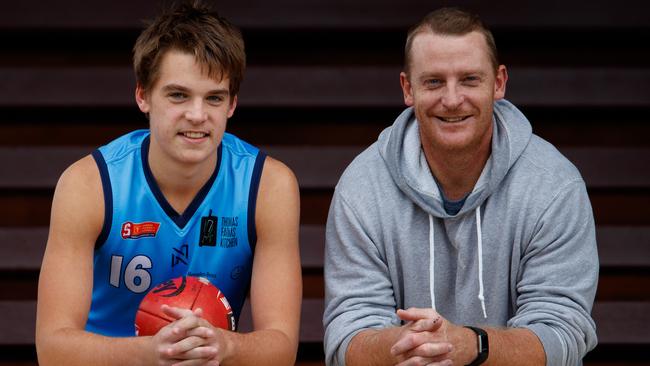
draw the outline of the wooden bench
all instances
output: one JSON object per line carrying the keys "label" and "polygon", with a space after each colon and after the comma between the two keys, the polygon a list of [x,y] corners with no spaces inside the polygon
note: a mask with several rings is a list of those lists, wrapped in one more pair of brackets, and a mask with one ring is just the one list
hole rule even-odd
{"label": "wooden bench", "polygon": [[[599,344],[606,345],[629,344],[650,346],[650,334],[646,330],[646,325],[650,323],[650,302],[596,302],[592,313],[598,327]],[[0,320],[6,325],[0,333],[0,346],[15,345],[34,345],[34,337],[36,306],[35,301],[0,301]],[[322,316],[323,312],[323,299],[305,299],[302,306],[300,338],[301,342],[310,343],[317,343],[322,342],[323,338]],[[246,331],[252,329],[249,306],[246,302],[240,322],[240,331]]]}
{"label": "wooden bench", "polygon": [[[598,226],[597,233],[598,246],[601,268],[650,268],[650,226]],[[47,239],[48,227],[0,227],[0,253],[11,253],[11,255],[0,256],[0,271],[39,271]],[[301,261],[304,270],[322,270],[325,239],[325,227],[321,225],[302,225],[300,229]]]}
{"label": "wooden bench", "polygon": [[[499,6],[479,0],[460,0],[457,5],[479,13],[495,34],[500,54],[509,71],[507,97],[525,112],[536,133],[554,143],[580,170],[587,184],[596,219],[601,271],[593,314],[597,322],[600,345],[586,357],[585,366],[650,365],[646,354],[650,341],[645,328],[650,322],[650,210],[650,125],[646,121],[650,105],[650,48],[639,46],[650,42],[649,3],[640,0],[572,2],[557,5],[509,0]],[[228,128],[289,165],[299,178],[301,193],[301,253],[304,295],[298,366],[323,366],[322,340],[324,224],[334,186],[345,167],[404,108],[398,78],[402,62],[402,49],[407,28],[436,6],[429,1],[413,0],[407,6],[393,1],[254,0],[246,2],[220,2],[219,11],[242,29],[247,46],[248,64],[237,111]],[[0,365],[36,366],[33,337],[37,280],[46,238],[52,192],[59,174],[71,163],[94,148],[131,129],[147,127],[133,100],[133,73],[130,66],[131,48],[144,20],[156,12],[158,0],[100,2],[96,1],[54,0],[37,5],[16,0],[5,3],[0,14],[0,41],[4,45],[0,65],[0,246],[0,283],[4,290],[0,296]],[[250,329],[250,315],[243,315],[241,329]]]}
{"label": "wooden bench", "polygon": [[[650,166],[650,148],[578,147],[560,147],[561,152],[578,167],[589,188],[650,188],[650,169],[639,169],[639,167]],[[48,146],[46,147],[0,147],[0,189],[52,189],[63,170],[72,163],[91,152],[94,147],[66,147]],[[302,189],[330,189],[334,187],[345,168],[366,147],[354,146],[263,146],[262,149],[272,156],[284,162],[294,170]]]}
{"label": "wooden bench", "polygon": [[[400,67],[352,66],[333,67],[329,66],[251,66],[248,70],[240,92],[239,104],[244,107],[402,107],[403,101],[399,80]],[[650,69],[590,68],[513,68],[509,69],[508,99],[519,106],[564,107],[650,107]],[[40,68],[32,67],[18,68],[0,67],[0,107],[135,107],[133,96],[134,79],[131,67],[76,67]]]}
{"label": "wooden bench", "polygon": [[[593,313],[598,325],[600,344],[633,344],[650,345],[650,335],[643,329],[650,316],[650,299],[644,301],[597,301]],[[597,233],[602,268],[641,268],[650,269],[650,227],[599,227]],[[13,254],[0,257],[0,272],[38,272],[47,235],[47,228],[0,228],[0,252]],[[21,345],[33,343],[33,329],[35,310],[34,301],[1,300],[0,305],[0,322],[7,325],[0,333],[0,345]],[[324,241],[324,226],[304,225],[301,228],[301,258],[304,271],[312,273],[316,270],[322,276]],[[301,342],[322,342],[322,325],[320,321],[322,314],[322,294],[313,294],[314,290],[305,292],[309,297],[304,298],[301,332]],[[250,315],[243,315],[241,329],[250,329]],[[646,277],[645,289],[650,283],[650,277]]]}
{"label": "wooden bench", "polygon": [[[219,4],[219,10],[236,24],[249,28],[331,29],[336,28],[352,29],[403,28],[409,26],[437,6],[428,1],[413,0],[406,6],[388,1],[359,0],[352,2],[339,1],[335,2],[278,0],[271,3],[259,0],[245,3],[227,2]],[[629,0],[622,3],[614,3],[604,0],[597,0],[584,4],[580,2],[563,3],[561,7],[545,3],[524,3],[517,1],[506,1],[498,7],[476,0],[464,0],[454,4],[479,13],[485,21],[493,27],[556,27],[586,28],[609,27],[648,27],[646,14],[647,4],[640,0]],[[150,17],[158,7],[158,2],[153,0],[133,2],[122,0],[107,2],[79,2],[72,0],[55,0],[42,4],[40,12],[35,12],[30,3],[16,2],[6,3],[0,16],[0,24],[5,27],[20,28],[36,28],[108,29],[140,28],[142,19]]]}

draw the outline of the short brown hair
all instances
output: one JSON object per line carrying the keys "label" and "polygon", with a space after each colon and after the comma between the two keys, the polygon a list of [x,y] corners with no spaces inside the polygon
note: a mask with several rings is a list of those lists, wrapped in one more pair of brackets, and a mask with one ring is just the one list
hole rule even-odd
{"label": "short brown hair", "polygon": [[239,30],[206,4],[199,0],[189,0],[174,3],[148,24],[138,38],[133,49],[133,59],[136,81],[144,90],[149,90],[157,80],[162,57],[168,50],[177,50],[193,54],[197,61],[210,77],[221,80],[225,77],[229,77],[229,90],[232,99],[238,93],[245,69],[246,61],[243,39]]}
{"label": "short brown hair", "polygon": [[492,33],[483,23],[477,15],[452,7],[446,7],[434,11],[428,14],[418,23],[409,29],[405,46],[404,63],[404,71],[408,74],[410,67],[410,54],[414,37],[420,33],[427,31],[442,35],[464,35],[474,31],[477,31],[484,35],[488,48],[489,56],[495,70],[498,69],[499,64],[496,46]]}

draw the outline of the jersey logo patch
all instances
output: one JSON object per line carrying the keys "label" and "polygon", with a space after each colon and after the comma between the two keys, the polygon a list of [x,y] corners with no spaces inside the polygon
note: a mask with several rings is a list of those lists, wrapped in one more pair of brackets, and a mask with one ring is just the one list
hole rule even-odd
{"label": "jersey logo patch", "polygon": [[216,246],[216,237],[218,221],[218,217],[212,215],[212,210],[210,210],[208,216],[201,217],[200,237],[199,246]]}
{"label": "jersey logo patch", "polygon": [[171,248],[173,249],[172,258],[171,264],[172,268],[181,263],[187,265],[189,260],[189,248],[188,244],[184,244],[179,248]]}
{"label": "jersey logo patch", "polygon": [[154,222],[132,223],[134,222],[123,222],[121,230],[121,235],[123,239],[135,239],[143,237],[154,237],[156,236],[160,226],[160,223]]}

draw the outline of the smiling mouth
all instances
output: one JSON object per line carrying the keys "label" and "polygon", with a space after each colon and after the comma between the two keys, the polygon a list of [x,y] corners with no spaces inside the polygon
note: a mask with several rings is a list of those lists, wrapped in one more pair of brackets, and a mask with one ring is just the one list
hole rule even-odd
{"label": "smiling mouth", "polygon": [[182,132],[179,134],[187,138],[194,139],[198,139],[203,138],[209,136],[209,134],[204,132],[187,131],[183,132]]}
{"label": "smiling mouth", "polygon": [[444,122],[449,123],[454,123],[463,121],[469,118],[471,116],[467,115],[469,116],[448,117],[437,116],[438,119]]}

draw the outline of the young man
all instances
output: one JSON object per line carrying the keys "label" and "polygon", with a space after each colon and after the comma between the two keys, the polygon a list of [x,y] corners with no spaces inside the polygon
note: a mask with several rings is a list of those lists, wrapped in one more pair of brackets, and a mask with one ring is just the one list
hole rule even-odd
{"label": "young man", "polygon": [[507,79],[506,67],[498,63],[493,37],[477,17],[455,9],[441,9],[430,14],[409,31],[405,52],[405,66],[400,78],[407,108],[376,142],[352,162],[337,185],[328,220],[325,266],[326,302],[324,318],[326,355],[328,365],[515,365],[577,365],[596,344],[595,326],[590,314],[597,286],[598,266],[593,215],[583,180],[574,166],[547,142],[532,134],[531,125],[519,110],[504,99]]}
{"label": "young man", "polygon": [[[245,66],[244,44],[239,31],[208,8],[196,2],[184,2],[157,17],[139,37],[133,50],[137,84],[134,99],[150,120],[150,130],[135,131],[117,139],[70,166],[59,179],[53,201],[50,232],[39,284],[36,341],[40,365],[293,365],[297,349],[301,292],[301,275],[298,244],[299,194],[296,180],[289,168],[225,131],[227,119],[233,115]],[[225,294],[238,318],[249,289],[254,330],[246,334],[217,329],[200,317],[202,312],[164,306],[163,311],[177,320],[150,337],[135,337],[134,318],[140,301],[156,284],[181,275],[205,276]]]}

